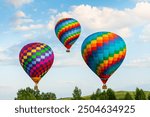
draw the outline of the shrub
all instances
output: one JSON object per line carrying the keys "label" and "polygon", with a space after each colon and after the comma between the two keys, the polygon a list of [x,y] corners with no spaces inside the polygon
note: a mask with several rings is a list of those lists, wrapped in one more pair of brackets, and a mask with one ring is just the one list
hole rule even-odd
{"label": "shrub", "polygon": [[133,99],[129,92],[128,91],[125,95],[124,100],[133,100]]}

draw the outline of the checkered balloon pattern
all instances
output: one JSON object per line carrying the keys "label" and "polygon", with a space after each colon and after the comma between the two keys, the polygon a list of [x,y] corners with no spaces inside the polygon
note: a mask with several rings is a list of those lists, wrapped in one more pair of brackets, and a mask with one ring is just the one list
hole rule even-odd
{"label": "checkered balloon pattern", "polygon": [[126,45],[124,41],[121,37],[116,34],[109,32],[97,32],[87,37],[84,41],[82,45],[81,51],[83,58],[84,59],[86,63],[93,72],[97,74],[103,83],[103,84],[107,84],[106,83],[109,78],[117,69],[120,66],[124,59],[126,54]]}
{"label": "checkered balloon pattern", "polygon": [[54,55],[52,50],[48,45],[41,43],[32,43],[25,45],[20,52],[19,57],[20,62],[23,68],[26,72],[36,84],[40,81],[40,80],[48,71],[51,67],[53,63],[54,59]]}
{"label": "checkered balloon pattern", "polygon": [[60,20],[59,20],[56,25],[55,28],[55,32],[58,38],[64,46],[68,49],[70,49],[72,45],[73,45],[80,35],[81,31],[81,27],[78,21],[72,18],[64,18]]}

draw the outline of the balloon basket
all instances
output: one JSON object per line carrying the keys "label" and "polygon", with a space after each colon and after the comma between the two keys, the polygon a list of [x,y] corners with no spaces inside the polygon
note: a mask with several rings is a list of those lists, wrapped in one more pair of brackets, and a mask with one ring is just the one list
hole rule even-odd
{"label": "balloon basket", "polygon": [[69,53],[71,51],[68,49],[65,51]]}
{"label": "balloon basket", "polygon": [[37,85],[35,85],[34,88],[35,91],[38,91],[39,90]]}
{"label": "balloon basket", "polygon": [[108,87],[104,84],[102,87],[103,90],[106,90],[107,88]]}

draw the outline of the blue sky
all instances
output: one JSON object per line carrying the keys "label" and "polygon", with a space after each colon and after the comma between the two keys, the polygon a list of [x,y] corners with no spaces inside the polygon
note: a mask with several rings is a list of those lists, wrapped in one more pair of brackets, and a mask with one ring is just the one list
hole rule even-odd
{"label": "blue sky", "polygon": [[[1,75],[0,80],[0,99],[13,99],[16,95],[17,90],[21,88],[29,87],[33,87],[34,84],[27,74],[24,71],[21,67],[19,61],[18,56],[21,49],[25,44],[37,41],[45,43],[49,45],[53,50],[55,55],[55,59],[54,63],[52,67],[39,83],[39,87],[41,91],[48,92],[48,91],[55,92],[58,98],[72,96],[72,92],[75,86],[77,86],[82,89],[83,95],[88,95],[95,91],[97,88],[101,88],[102,84],[100,80],[87,66],[84,62],[81,56],[80,48],[83,41],[87,36],[95,32],[102,31],[109,31],[114,32],[118,34],[125,40],[127,47],[127,54],[125,60],[121,66],[111,77],[108,82],[108,86],[115,90],[133,90],[137,87],[142,88],[146,90],[150,90],[150,80],[149,76],[150,66],[150,37],[150,15],[148,11],[150,11],[150,0],[113,0],[113,2],[110,0],[0,0],[0,72]],[[76,42],[71,49],[71,53],[66,53],[64,47],[58,40],[54,32],[54,27],[56,23],[59,19],[64,17],[72,17],[78,20],[82,27],[82,32],[79,38]]]}

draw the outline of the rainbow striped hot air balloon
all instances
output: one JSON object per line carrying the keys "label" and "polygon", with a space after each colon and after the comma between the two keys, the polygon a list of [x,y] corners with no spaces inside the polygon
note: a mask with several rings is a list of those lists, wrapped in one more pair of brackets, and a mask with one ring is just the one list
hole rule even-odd
{"label": "rainbow striped hot air balloon", "polygon": [[61,42],[67,49],[66,53],[67,52],[70,52],[70,49],[72,45],[73,45],[80,35],[81,31],[81,27],[78,21],[72,18],[64,18],[60,20],[59,20],[56,25],[55,27],[55,31],[56,35]]}
{"label": "rainbow striped hot air balloon", "polygon": [[48,71],[51,67],[53,63],[54,59],[54,55],[52,50],[48,45],[41,43],[32,43],[25,45],[21,50],[19,56],[20,63],[23,68],[25,71],[31,78],[35,83],[36,84],[35,86],[35,90],[39,90],[38,89],[37,85],[41,79]]}
{"label": "rainbow striped hot air balloon", "polygon": [[86,63],[93,72],[100,78],[103,83],[103,89],[107,89],[106,83],[110,77],[117,69],[120,66],[124,59],[126,54],[126,45],[124,41],[121,37],[114,33],[110,32],[97,32],[87,37],[84,41],[82,45],[81,51],[82,53],[83,58]]}

